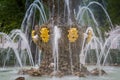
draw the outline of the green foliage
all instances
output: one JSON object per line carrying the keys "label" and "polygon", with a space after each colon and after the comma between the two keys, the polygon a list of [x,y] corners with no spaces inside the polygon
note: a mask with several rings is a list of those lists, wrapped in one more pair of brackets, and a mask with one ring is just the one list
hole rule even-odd
{"label": "green foliage", "polygon": [[118,0],[107,0],[108,6],[107,7],[108,13],[109,13],[113,23],[116,24],[120,24],[120,1]]}
{"label": "green foliage", "polygon": [[[8,33],[12,30],[18,28],[22,27],[21,26],[22,21],[25,13],[25,2],[26,0],[0,0],[0,32],[4,32]],[[120,14],[119,16],[120,12],[119,8],[120,6],[120,1],[118,0],[108,0],[104,2],[107,2],[107,10],[110,15],[110,19],[111,18],[113,23],[116,24],[120,24]],[[46,9],[45,12],[46,10],[49,15],[48,11],[48,8],[46,8],[48,6],[45,6]],[[101,0],[95,0],[93,1],[97,1],[101,3]],[[31,3],[33,0],[28,0]],[[89,1],[91,0],[86,0],[86,2]]]}
{"label": "green foliage", "polygon": [[[21,23],[24,15],[24,5],[19,4],[18,1],[20,0],[16,1],[18,0],[1,0],[0,3],[0,32],[4,32],[9,33],[12,29],[19,28],[20,28]],[[23,3],[25,2],[21,0],[21,3]]]}

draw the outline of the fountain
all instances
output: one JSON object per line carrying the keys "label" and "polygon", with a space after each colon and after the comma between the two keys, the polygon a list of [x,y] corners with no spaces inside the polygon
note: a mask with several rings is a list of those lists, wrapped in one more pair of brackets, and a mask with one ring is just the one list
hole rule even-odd
{"label": "fountain", "polygon": [[[97,80],[95,79],[102,80],[108,80],[112,77],[106,77],[108,78],[103,77],[107,75],[104,75],[110,72],[104,68],[107,62],[110,51],[113,47],[114,43],[120,40],[120,36],[119,35],[120,29],[118,28],[114,30],[113,25],[107,12],[104,8],[100,3],[94,1],[89,3],[87,6],[82,6],[80,5],[78,9],[74,9],[74,7],[71,0],[53,0],[48,4],[44,3],[44,1],[40,0],[34,0],[27,10],[21,26],[21,30],[14,30],[8,35],[4,33],[0,33],[4,38],[6,38],[4,43],[6,43],[7,47],[3,44],[1,45],[4,50],[6,47],[8,49],[6,58],[4,62],[4,67],[10,55],[9,53],[12,48],[14,52],[17,60],[17,63],[23,68],[21,69],[17,72],[21,75],[25,74],[29,74],[30,76],[24,76],[28,79],[31,80],[35,79],[31,76],[40,76],[40,78],[35,78],[36,80],[41,79],[53,80],[53,79],[57,80],[61,79],[62,80],[68,79],[72,80],[85,79],[79,77],[91,77],[84,80],[88,80]],[[100,27],[93,12],[89,6],[96,5],[100,6],[103,11],[104,11],[106,16],[108,20],[108,25],[110,25],[111,32],[107,33],[110,35],[108,35],[105,40],[104,37],[101,33]],[[95,59],[93,63],[87,61],[92,59],[93,58],[88,56],[93,54],[92,50],[94,53]],[[33,67],[29,69],[28,68],[28,67],[24,69],[24,67],[28,66],[27,61],[28,58],[29,64]],[[34,55],[39,56],[34,59],[33,56],[33,51],[35,53]],[[97,77],[92,78],[91,75],[96,75],[100,77],[95,78]],[[110,69],[113,71],[114,69],[110,67],[106,69]],[[18,46],[14,47],[15,42]],[[84,17],[85,14],[87,14],[87,18]],[[92,70],[90,65],[88,64],[93,65]],[[46,11],[46,8],[48,8],[48,11]],[[61,3],[63,6],[60,7]],[[49,76],[53,78],[51,78],[47,77]],[[117,46],[118,49],[120,46]],[[119,71],[120,73],[120,68]],[[107,73],[105,72],[108,71]],[[113,79],[116,80],[118,79]]]}
{"label": "fountain", "polygon": [[[14,62],[20,65],[20,67],[25,66],[26,66],[26,61],[27,57],[29,57],[29,61],[31,66],[34,65],[30,49],[30,47],[26,38],[23,32],[20,31],[22,30],[14,30],[8,35],[6,34],[1,32],[0,34],[2,39],[3,37],[4,41],[4,42],[1,43],[1,47],[3,51],[1,53],[6,50],[7,50],[6,57],[5,59],[3,58],[4,61],[3,62],[4,66],[3,64],[3,69],[6,65],[6,62],[9,61],[11,55],[14,56],[13,54],[14,52],[16,57],[15,61],[16,59],[18,60]],[[21,39],[21,44],[19,44],[19,39]],[[19,49],[21,49],[20,52],[21,50],[21,54],[19,54]]]}

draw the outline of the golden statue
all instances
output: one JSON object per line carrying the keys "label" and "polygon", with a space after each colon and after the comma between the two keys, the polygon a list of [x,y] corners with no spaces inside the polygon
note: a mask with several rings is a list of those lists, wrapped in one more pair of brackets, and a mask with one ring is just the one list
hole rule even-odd
{"label": "golden statue", "polygon": [[32,30],[31,36],[34,43],[37,43],[38,41],[38,39],[39,35],[38,37],[39,32],[38,34],[39,28],[39,26],[37,25],[35,25],[35,30]]}
{"label": "golden statue", "polygon": [[88,31],[86,40],[88,44],[91,40],[93,35],[92,33],[92,30],[89,29]]}
{"label": "golden statue", "polygon": [[41,28],[40,31],[40,36],[43,42],[48,42],[49,40],[50,35],[49,34],[49,29],[45,27],[46,28]]}
{"label": "golden statue", "polygon": [[69,32],[68,37],[69,41],[71,42],[75,42],[78,38],[78,30],[75,28],[71,28],[67,31]]}
{"label": "golden statue", "polygon": [[35,30],[32,30],[31,37],[32,35],[32,39],[34,43],[37,43],[38,39],[38,35],[36,34]]}

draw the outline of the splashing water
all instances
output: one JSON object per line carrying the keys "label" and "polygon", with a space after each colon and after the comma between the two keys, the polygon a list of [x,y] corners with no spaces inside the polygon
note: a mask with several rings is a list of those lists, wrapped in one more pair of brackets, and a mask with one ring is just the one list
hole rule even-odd
{"label": "splashing water", "polygon": [[[29,60],[27,61],[29,61],[31,66],[34,66],[33,58],[32,55],[28,41],[26,38],[25,34],[20,30],[17,29],[17,30],[10,31],[12,32],[8,35],[4,33],[1,32],[0,35],[3,37],[1,38],[5,38],[5,39],[1,45],[1,48],[4,49],[8,49],[7,54],[5,55],[7,55],[4,61],[3,60],[4,66],[2,67],[5,67],[7,61],[9,61],[10,54],[11,56],[12,54],[10,53],[11,49],[14,51],[16,58],[18,62],[15,63],[19,63],[19,64],[22,68],[23,64],[25,67],[27,64],[26,65],[27,57],[29,57]],[[19,39],[21,40],[21,43],[19,43]],[[15,41],[17,41],[18,39],[18,42]],[[19,50],[20,48],[20,52]]]}
{"label": "splashing water", "polygon": [[[0,32],[0,35],[4,36],[4,37],[7,41],[8,43],[9,41],[9,45],[8,46],[12,48],[18,61],[20,66],[22,67],[21,58],[20,60],[19,54],[17,50],[13,45],[14,43],[12,39],[11,41],[11,39],[7,34]],[[6,60],[4,63],[4,67],[5,65]],[[9,54],[9,53],[8,52],[8,54]]]}
{"label": "splashing water", "polygon": [[56,26],[54,26],[54,35],[53,46],[53,50],[54,64],[54,70],[55,72],[59,70],[59,66],[58,63],[59,65],[58,61],[59,63],[58,59],[59,61],[59,56],[58,49],[59,51],[58,47],[58,43],[59,45],[58,40],[60,39],[61,35],[60,29]]}

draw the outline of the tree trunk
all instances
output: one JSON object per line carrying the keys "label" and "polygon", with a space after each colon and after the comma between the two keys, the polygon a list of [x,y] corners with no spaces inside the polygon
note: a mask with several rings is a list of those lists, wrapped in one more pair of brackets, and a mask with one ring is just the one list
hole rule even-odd
{"label": "tree trunk", "polygon": [[[39,35],[39,39],[37,43],[36,43],[42,51],[42,59],[41,64],[39,68],[39,71],[44,75],[52,75],[50,74],[54,72],[54,67],[51,67],[51,63],[54,63],[53,52],[53,36],[54,38],[53,30],[54,26],[50,24],[54,19],[54,23],[52,24],[56,25],[59,24],[58,21],[59,23],[60,21],[60,26],[58,25],[58,26],[61,30],[61,38],[60,38],[58,43],[59,51],[58,49],[59,57],[58,63],[59,67],[58,65],[59,71],[55,74],[53,74],[58,76],[61,75],[68,75],[78,72],[80,72],[80,64],[79,55],[82,47],[83,39],[83,29],[82,31],[80,27],[78,27],[78,26],[73,15],[73,9],[71,9],[71,13],[70,11],[72,21],[73,23],[73,25],[69,25],[65,24],[67,23],[66,17],[63,17],[64,13],[64,2],[65,1],[61,0],[59,4],[60,6],[59,8],[58,5],[57,0],[54,1],[56,2],[50,1],[48,1],[48,0],[44,2],[48,3],[49,2],[50,6],[49,4],[50,9],[50,13],[54,13],[54,15],[52,15],[52,19],[49,20],[48,24],[43,25],[45,26],[40,26],[40,28],[45,27],[49,28],[50,33],[49,36],[50,34],[50,39],[48,43],[46,43],[42,42],[41,38]],[[79,36],[77,40],[75,42],[71,43],[69,42],[68,37],[68,33],[69,35],[68,31],[70,28],[71,27],[76,28],[78,31],[78,36]],[[60,15],[58,15],[58,10],[60,11]],[[73,8],[71,5],[70,8]],[[54,10],[53,12],[53,8],[54,6]],[[69,3],[72,4],[72,2]],[[66,15],[67,17],[69,16],[67,15]],[[40,33],[37,34],[40,35]]]}
{"label": "tree trunk", "polygon": [[[71,43],[69,43],[68,36],[67,38],[69,28],[66,24],[66,26],[59,26],[59,28],[60,28],[62,32],[61,33],[61,37],[58,44],[59,49],[58,53],[59,51],[59,71],[65,75],[73,74],[72,73],[72,72],[74,73],[80,71],[79,55],[81,50],[83,39],[83,34],[82,30],[76,25],[72,27],[77,28],[79,37],[75,42]],[[52,63],[54,63],[53,54],[53,45],[52,47],[53,40],[52,42],[53,35],[53,31],[52,33],[53,28],[50,24],[50,26],[47,25],[47,26],[50,30],[51,31],[50,34],[50,41],[47,43],[42,42],[39,36],[39,40],[37,44],[42,51],[42,61],[39,69],[42,74],[45,75],[49,75],[54,71],[52,66],[51,68],[50,65]],[[40,35],[39,33],[38,35]]]}

